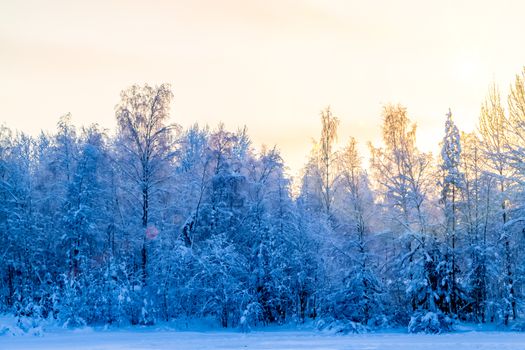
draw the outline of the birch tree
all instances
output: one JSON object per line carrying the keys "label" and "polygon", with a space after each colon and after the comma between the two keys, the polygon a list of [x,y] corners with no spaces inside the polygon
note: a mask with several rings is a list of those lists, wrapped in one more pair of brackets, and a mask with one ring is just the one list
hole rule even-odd
{"label": "birch tree", "polygon": [[149,226],[152,220],[151,204],[154,196],[158,194],[159,187],[168,179],[169,172],[166,168],[170,163],[173,153],[173,134],[177,129],[176,124],[168,124],[170,107],[173,95],[168,84],[153,87],[146,85],[142,86],[134,85],[121,92],[121,100],[116,109],[116,115],[118,126],[117,146],[118,154],[118,165],[122,172],[131,182],[132,186],[128,191],[132,198],[140,204],[140,223],[142,234],[142,245],[140,249],[142,277],[142,284],[146,283],[148,256],[148,251],[147,247]]}

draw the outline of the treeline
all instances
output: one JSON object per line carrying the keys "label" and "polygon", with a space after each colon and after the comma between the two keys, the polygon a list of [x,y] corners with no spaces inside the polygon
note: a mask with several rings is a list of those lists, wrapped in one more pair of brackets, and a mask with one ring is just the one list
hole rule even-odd
{"label": "treeline", "polygon": [[382,146],[370,145],[369,168],[365,169],[353,138],[341,149],[335,149],[339,121],[328,107],[321,112],[321,133],[293,190],[278,149],[267,147],[256,153],[244,128],[231,133],[221,125],[213,130],[195,125],[185,130],[169,122],[169,108],[173,96],[169,86],[133,86],[123,92],[116,110],[117,132],[113,137],[95,125],[77,130],[66,115],[60,119],[56,132],[32,137],[0,127],[0,312],[38,319],[53,319],[68,326],[91,324],[149,324],[177,319],[215,318],[221,326],[247,328],[256,325],[316,320],[318,327],[334,327],[345,332],[392,326],[408,326],[410,331],[440,332],[450,329],[455,321],[522,325],[524,293],[525,218],[523,197],[525,186],[525,70],[512,84],[506,111],[496,87],[492,87],[481,109],[478,132],[460,133],[449,110],[445,118],[441,153],[438,157],[419,151],[416,145],[416,129],[403,106],[389,104],[383,108]]}

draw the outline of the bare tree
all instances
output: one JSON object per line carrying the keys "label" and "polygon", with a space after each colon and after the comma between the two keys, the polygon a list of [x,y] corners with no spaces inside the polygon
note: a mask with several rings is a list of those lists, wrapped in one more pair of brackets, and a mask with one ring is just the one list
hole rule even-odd
{"label": "bare tree", "polygon": [[376,185],[381,194],[380,200],[389,216],[392,223],[393,232],[398,234],[405,245],[405,253],[401,255],[398,265],[408,277],[408,284],[406,288],[412,307],[412,312],[422,307],[433,312],[436,308],[434,297],[437,286],[434,266],[439,258],[432,257],[434,249],[434,238],[429,235],[428,222],[428,214],[425,210],[425,204],[428,200],[431,189],[431,156],[421,152],[416,148],[416,124],[411,124],[405,108],[399,105],[386,105],[383,111],[383,137],[384,147],[378,148],[371,146],[371,167]]}
{"label": "bare tree", "polygon": [[508,230],[505,229],[506,225],[509,220],[510,198],[510,189],[513,185],[511,180],[512,176],[512,170],[507,160],[508,121],[500,100],[500,94],[497,86],[493,84],[490,89],[487,97],[481,108],[479,124],[479,128],[481,139],[482,150],[485,161],[486,170],[491,178],[493,178],[498,188],[497,202],[498,202],[501,221],[500,220],[501,235],[504,253],[505,287],[504,293],[506,299],[509,301],[510,307],[504,307],[504,323],[508,325],[510,314],[515,319],[517,315],[512,261],[511,242]]}
{"label": "bare tree", "polygon": [[339,119],[333,115],[329,105],[328,107],[321,111],[321,120],[322,126],[320,139],[316,145],[315,152],[317,164],[317,169],[319,173],[322,199],[325,212],[328,218],[330,218],[331,212],[331,205],[333,201],[333,189],[336,178],[335,164],[336,156],[333,147],[337,137],[337,130],[339,123]]}
{"label": "bare tree", "polygon": [[121,101],[116,108],[116,114],[118,125],[117,147],[119,151],[119,168],[134,184],[139,193],[132,193],[135,198],[139,199],[142,206],[142,214],[141,221],[143,232],[142,237],[141,260],[143,284],[146,280],[147,256],[147,230],[151,219],[150,207],[152,198],[158,188],[167,178],[170,174],[165,169],[173,154],[173,133],[178,127],[173,124],[168,124],[170,105],[173,96],[169,84],[164,84],[154,87],[147,85],[142,86],[134,85],[121,92]]}

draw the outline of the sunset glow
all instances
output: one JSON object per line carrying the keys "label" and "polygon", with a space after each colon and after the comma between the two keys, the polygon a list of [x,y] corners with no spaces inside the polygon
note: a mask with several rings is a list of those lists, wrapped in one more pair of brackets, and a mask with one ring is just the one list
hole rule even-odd
{"label": "sunset glow", "polygon": [[525,61],[525,46],[519,44],[523,27],[521,15],[525,9],[521,1],[508,1],[497,7],[487,1],[446,1],[432,4],[415,1],[239,1],[94,1],[83,3],[56,0],[52,1],[2,1],[0,15],[0,100],[3,112],[0,121],[11,127],[36,135],[40,129],[53,130],[60,115],[71,112],[75,124],[97,123],[113,131],[115,126],[114,108],[121,90],[134,83],[171,83],[175,94],[171,120],[186,127],[196,122],[214,127],[222,120],[231,130],[246,124],[256,146],[277,144],[294,173],[304,164],[312,139],[318,136],[320,110],[329,104],[341,121],[339,140],[344,144],[350,135],[357,137],[361,149],[365,150],[367,141],[378,141],[381,105],[391,102],[404,104],[419,127],[421,148],[433,151],[442,132],[445,112],[451,107],[461,128],[473,130],[481,104],[491,82],[496,81],[504,91]]}

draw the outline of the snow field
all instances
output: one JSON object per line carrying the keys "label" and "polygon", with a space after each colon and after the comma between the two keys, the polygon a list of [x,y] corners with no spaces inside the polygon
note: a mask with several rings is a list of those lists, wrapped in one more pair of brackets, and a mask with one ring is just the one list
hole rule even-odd
{"label": "snow field", "polygon": [[230,331],[187,332],[148,330],[95,331],[88,328],[83,330],[46,333],[43,337],[24,336],[14,337],[6,336],[0,337],[0,349],[5,350],[28,349],[43,349],[115,350],[120,349],[146,350],[155,349],[179,349],[183,350],[194,349],[204,350],[211,349],[233,349],[316,350],[470,350],[525,350],[525,334],[510,332],[471,332],[436,335],[393,333],[384,333],[353,335],[336,335],[310,331],[259,331],[246,334]]}

